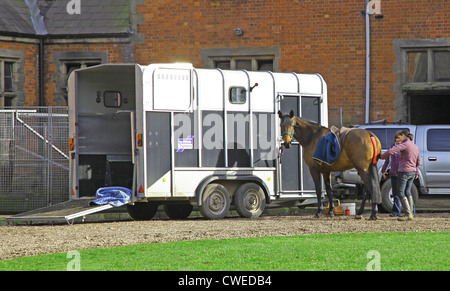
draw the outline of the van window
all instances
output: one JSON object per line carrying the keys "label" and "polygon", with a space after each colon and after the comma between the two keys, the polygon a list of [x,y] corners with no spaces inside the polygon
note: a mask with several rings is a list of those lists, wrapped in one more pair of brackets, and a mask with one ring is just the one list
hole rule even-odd
{"label": "van window", "polygon": [[407,128],[365,128],[370,131],[376,135],[380,141],[383,150],[386,150],[390,148],[390,147],[394,142],[394,135],[397,131],[406,129],[410,130]]}
{"label": "van window", "polygon": [[121,106],[122,102],[121,93],[118,91],[105,91],[104,94],[104,103],[105,107],[110,107],[117,108]]}
{"label": "van window", "polygon": [[244,104],[246,101],[246,89],[243,87],[231,87],[229,91],[229,99],[232,104]]}
{"label": "van window", "polygon": [[450,151],[450,129],[431,129],[427,131],[427,147],[428,151]]}

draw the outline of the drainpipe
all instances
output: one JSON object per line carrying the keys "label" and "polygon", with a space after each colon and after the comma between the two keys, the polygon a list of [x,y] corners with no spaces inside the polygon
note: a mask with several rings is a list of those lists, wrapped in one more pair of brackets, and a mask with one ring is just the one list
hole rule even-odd
{"label": "drainpipe", "polygon": [[368,9],[369,0],[365,0],[365,19],[366,41],[366,72],[365,93],[365,123],[369,123],[370,109],[370,15]]}
{"label": "drainpipe", "polygon": [[30,18],[37,36],[39,37],[39,95],[38,106],[44,106],[44,41],[45,37],[48,33],[44,20],[44,16],[41,13],[37,0],[25,0],[25,4],[29,7],[30,13]]}
{"label": "drainpipe", "polygon": [[44,101],[44,38],[42,35],[39,39],[39,99],[38,106],[45,106]]}

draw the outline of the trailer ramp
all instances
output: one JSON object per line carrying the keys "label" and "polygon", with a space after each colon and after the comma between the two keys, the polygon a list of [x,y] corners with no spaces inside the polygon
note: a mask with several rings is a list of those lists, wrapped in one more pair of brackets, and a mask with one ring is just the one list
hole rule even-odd
{"label": "trailer ramp", "polygon": [[109,204],[103,205],[90,206],[89,202],[96,199],[94,197],[85,197],[76,199],[41,208],[18,214],[5,218],[8,224],[13,222],[38,223],[57,223],[66,222],[69,224],[73,224],[75,219],[81,217],[109,209],[115,207]]}

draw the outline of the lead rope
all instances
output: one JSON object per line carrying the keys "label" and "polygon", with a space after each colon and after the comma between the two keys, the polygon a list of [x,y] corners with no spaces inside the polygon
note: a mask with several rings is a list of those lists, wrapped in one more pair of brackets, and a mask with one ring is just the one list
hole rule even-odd
{"label": "lead rope", "polygon": [[279,162],[281,165],[282,161],[282,158],[284,150],[284,146],[282,145],[281,144],[279,151]]}

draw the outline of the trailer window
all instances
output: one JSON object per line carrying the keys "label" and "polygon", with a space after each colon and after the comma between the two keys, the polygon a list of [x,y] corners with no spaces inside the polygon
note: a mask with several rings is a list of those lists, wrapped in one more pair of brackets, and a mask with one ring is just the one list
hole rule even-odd
{"label": "trailer window", "polygon": [[104,94],[104,103],[105,107],[110,107],[117,108],[121,106],[122,102],[121,93],[118,91],[105,91]]}
{"label": "trailer window", "polygon": [[243,87],[231,87],[229,91],[229,99],[232,104],[244,104],[246,101],[246,92],[247,90]]}

